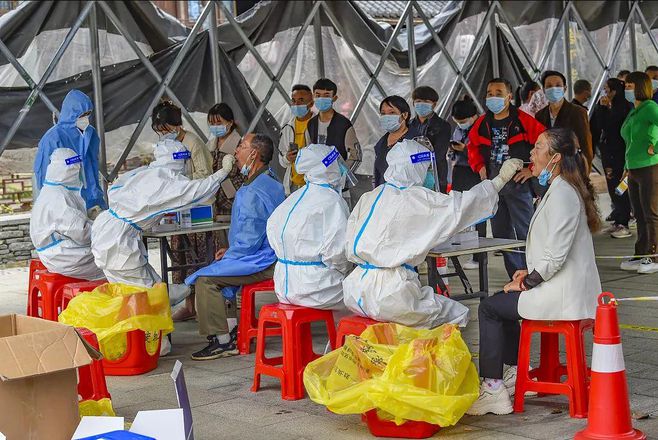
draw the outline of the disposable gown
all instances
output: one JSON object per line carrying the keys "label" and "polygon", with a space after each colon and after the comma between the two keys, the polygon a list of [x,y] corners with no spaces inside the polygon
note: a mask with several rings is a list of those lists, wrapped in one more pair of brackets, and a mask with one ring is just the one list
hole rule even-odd
{"label": "disposable gown", "polygon": [[336,160],[339,154],[335,148],[324,145],[313,144],[299,151],[294,167],[305,176],[306,185],[293,193],[274,211],[267,224],[267,237],[278,259],[274,272],[275,291],[280,302],[322,309],[344,309],[342,282],[351,266],[345,254],[345,231],[350,209],[341,195],[342,183],[340,168]]}
{"label": "disposable gown", "polygon": [[151,287],[161,279],[147,261],[147,253],[142,240],[142,231],[158,224],[165,213],[189,208],[214,195],[227,175],[227,171],[221,170],[204,179],[191,180],[183,174],[185,167],[185,160],[191,155],[180,142],[173,140],[164,140],[157,143],[155,147],[156,160],[147,166],[139,168],[120,177],[108,191],[109,201],[109,210],[102,212],[95,221],[92,230],[92,250],[97,264],[104,272],[108,281]]}
{"label": "disposable gown", "polygon": [[435,293],[431,287],[421,287],[419,276],[413,268],[423,262],[430,250],[465,228],[493,215],[497,207],[498,195],[493,184],[486,180],[464,193],[453,191],[448,195],[435,192],[421,186],[426,177],[429,162],[415,161],[411,156],[429,151],[415,141],[405,140],[392,147],[387,156],[388,168],[384,175],[386,183],[363,195],[348,219],[346,252],[349,260],[357,264],[356,268],[343,282],[345,304],[353,312],[377,320],[397,323],[413,327],[432,328],[445,323],[464,325],[468,322],[468,310],[464,305]]}
{"label": "disposable gown", "polygon": [[[276,256],[269,243],[266,232],[267,221],[272,213],[285,199],[285,195],[283,187],[268,170],[260,174],[250,183],[245,183],[236,193],[231,213],[231,226],[229,232],[229,247],[223,258],[199,270],[186,278],[185,283],[189,286],[193,285],[198,277],[244,276],[260,272],[272,265],[276,260]],[[223,295],[228,299],[234,298],[240,286],[223,288]]]}
{"label": "disposable gown", "polygon": [[80,194],[82,182],[80,175],[81,171],[80,157],[72,149],[60,148],[53,151],[45,176],[43,188],[33,206],[30,222],[30,237],[40,259],[49,271],[71,277],[89,280],[103,279],[103,272],[96,266],[91,250],[91,237],[92,221],[88,218],[85,203]]}
{"label": "disposable gown", "polygon": [[38,192],[42,189],[49,160],[53,151],[59,148],[68,148],[73,150],[82,158],[83,182],[81,194],[88,209],[98,206],[103,209],[107,208],[103,191],[99,183],[99,168],[98,161],[100,140],[94,127],[88,126],[83,133],[76,126],[76,120],[83,114],[93,110],[92,102],[83,92],[74,89],[67,94],[63,102],[58,122],[45,133],[38,145],[38,150],[33,164],[34,178],[34,183]]}

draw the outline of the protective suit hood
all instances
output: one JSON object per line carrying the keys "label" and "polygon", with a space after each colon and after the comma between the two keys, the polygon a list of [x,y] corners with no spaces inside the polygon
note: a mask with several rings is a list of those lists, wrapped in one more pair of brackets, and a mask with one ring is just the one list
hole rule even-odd
{"label": "protective suit hood", "polygon": [[163,167],[170,169],[177,172],[181,172],[185,171],[186,161],[191,159],[191,152],[180,142],[176,140],[164,139],[156,143],[154,147],[154,153],[155,159],[149,166],[150,168]]}
{"label": "protective suit hood", "polygon": [[84,113],[92,111],[93,107],[91,99],[86,94],[79,90],[74,89],[67,94],[63,102],[58,121],[58,125],[67,126],[75,125],[77,119]]}
{"label": "protective suit hood", "polygon": [[422,185],[425,180],[430,163],[429,159],[425,160],[423,153],[430,153],[429,150],[414,140],[406,139],[397,143],[388,153],[386,159],[387,159],[388,167],[384,175],[385,181],[398,187],[404,188]]}
{"label": "protective suit hood", "polygon": [[53,151],[50,157],[50,162],[46,172],[46,184],[53,184],[62,185],[71,189],[81,190],[82,182],[80,175],[81,173],[81,159],[74,150],[67,148],[60,148]]}
{"label": "protective suit hood", "polygon": [[312,144],[299,150],[295,163],[295,167],[298,172],[304,174],[306,182],[323,185],[328,184],[338,190],[342,189],[342,182],[340,168],[337,161],[339,154],[335,147],[328,146],[323,144]]}

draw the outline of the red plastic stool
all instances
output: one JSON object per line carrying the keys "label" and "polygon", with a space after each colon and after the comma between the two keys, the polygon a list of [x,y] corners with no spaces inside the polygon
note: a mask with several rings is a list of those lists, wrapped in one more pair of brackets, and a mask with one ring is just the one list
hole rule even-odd
{"label": "red plastic stool", "polygon": [[[105,398],[112,399],[107,388],[102,360],[93,360],[91,364],[78,368],[78,393],[80,401],[93,400],[97,401]],[[88,329],[78,328],[77,333],[84,338],[86,342],[99,351],[99,345],[95,334]]]}
{"label": "red plastic stool", "polygon": [[[43,263],[38,259],[31,259],[29,265],[29,276],[28,295],[33,291],[34,277],[34,273],[38,270],[46,271],[47,269]],[[27,310],[27,316],[39,316],[32,311],[32,303],[28,297]]]}
{"label": "red plastic stool", "polygon": [[[332,311],[315,309],[284,304],[270,304],[262,307],[259,317],[254,376],[252,391],[257,392],[260,387],[260,375],[264,374],[279,378],[281,382],[281,391],[283,400],[296,400],[304,398],[303,373],[304,369],[308,363],[321,356],[313,352],[311,329],[311,323],[317,321],[325,321],[331,347],[335,349],[336,335]],[[265,358],[266,332],[268,324],[282,328],[282,356],[271,358]]]}
{"label": "red plastic stool", "polygon": [[103,279],[104,280],[90,281],[76,283],[66,284],[62,289],[61,299],[59,313],[65,309],[68,305],[71,299],[83,292],[88,292],[92,291],[99,286],[107,283],[107,280]]}
{"label": "red plastic stool", "polygon": [[371,434],[377,437],[420,439],[431,437],[440,430],[440,426],[420,421],[408,421],[400,425],[396,425],[393,421],[382,420],[378,417],[376,408],[365,413],[365,420]]}
{"label": "red plastic stool", "polygon": [[369,318],[353,315],[341,319],[338,326],[336,341],[337,348],[343,346],[346,335],[360,335],[368,326],[380,323],[379,321],[376,321]]}
{"label": "red plastic stool", "polygon": [[160,339],[158,343],[157,349],[152,355],[147,352],[146,347],[146,335],[144,331],[137,330],[126,333],[127,345],[126,350],[123,356],[116,360],[103,359],[103,365],[106,375],[111,376],[130,376],[143,374],[153,370],[157,367],[159,357],[161,340],[161,333],[159,336]]}
{"label": "red plastic stool", "polygon": [[[268,280],[251,284],[243,285],[242,289],[240,319],[238,326],[238,336],[237,343],[240,354],[249,354],[251,351],[251,343],[252,339],[256,338],[258,333],[258,320],[256,316],[256,310],[255,297],[257,293],[266,292],[274,292],[274,281],[270,279]],[[281,328],[268,328],[266,331],[266,336],[273,336],[281,334]]]}
{"label": "red plastic stool", "polygon": [[[526,391],[534,391],[544,394],[562,394],[568,396],[570,413],[571,418],[586,418],[588,413],[588,392],[589,372],[586,361],[584,345],[584,332],[593,328],[595,322],[591,319],[576,321],[545,321],[523,320],[521,328],[514,405],[514,412],[524,412],[524,395]],[[533,333],[541,333],[540,360],[539,367],[529,371],[531,339]],[[559,334],[565,335],[567,362],[566,366],[560,363],[559,352]],[[560,382],[563,375],[567,376],[566,382]]]}
{"label": "red plastic stool", "polygon": [[29,284],[28,301],[27,310],[28,316],[37,317],[53,321],[57,321],[58,311],[61,301],[62,288],[67,284],[74,283],[85,282],[85,280],[69,277],[63,275],[52,273],[47,270],[35,270],[32,274]]}

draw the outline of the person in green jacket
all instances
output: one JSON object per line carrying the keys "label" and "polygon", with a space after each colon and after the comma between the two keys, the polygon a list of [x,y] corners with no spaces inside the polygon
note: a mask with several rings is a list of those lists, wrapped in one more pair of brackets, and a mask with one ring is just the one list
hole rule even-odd
{"label": "person in green jacket", "polygon": [[628,172],[628,189],[632,207],[637,223],[637,240],[635,246],[636,258],[621,263],[621,270],[636,271],[641,274],[658,272],[658,259],[654,257],[638,257],[657,254],[658,234],[658,104],[652,100],[652,82],[645,72],[633,72],[627,76],[625,95],[627,100],[634,103],[635,108],[628,114],[621,129],[621,134],[626,144],[626,168]]}

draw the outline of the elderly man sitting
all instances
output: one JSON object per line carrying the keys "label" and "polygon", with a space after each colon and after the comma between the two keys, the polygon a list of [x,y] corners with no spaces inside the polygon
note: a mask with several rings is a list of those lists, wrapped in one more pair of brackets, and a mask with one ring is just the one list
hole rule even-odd
{"label": "elderly man sitting", "polygon": [[266,230],[267,221],[274,210],[285,198],[283,187],[274,177],[269,169],[268,164],[272,159],[274,150],[273,141],[267,136],[260,134],[247,134],[240,142],[235,152],[236,159],[243,175],[248,178],[236,194],[232,209],[228,249],[219,249],[216,254],[216,261],[194,273],[185,280],[186,284],[195,286],[199,327],[200,334],[208,337],[208,345],[192,355],[192,360],[210,360],[237,354],[236,343],[237,337],[236,292],[241,285],[264,281],[273,277],[276,256],[267,239]]}

